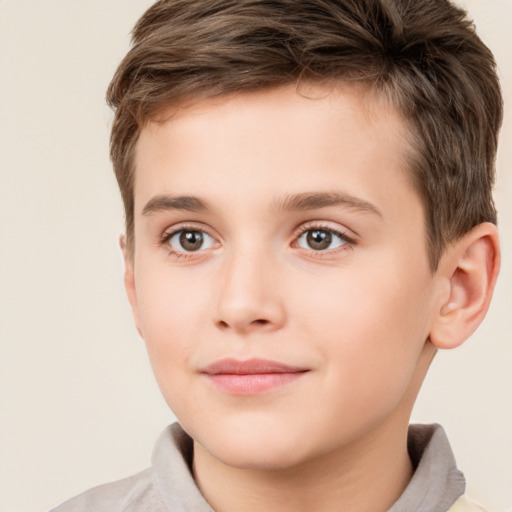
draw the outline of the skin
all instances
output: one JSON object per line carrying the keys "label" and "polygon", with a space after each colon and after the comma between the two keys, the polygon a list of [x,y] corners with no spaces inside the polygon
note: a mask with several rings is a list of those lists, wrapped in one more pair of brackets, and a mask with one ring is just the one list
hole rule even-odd
{"label": "skin", "polygon": [[[479,312],[486,309],[497,270],[497,237],[489,226],[449,250],[434,274],[428,264],[423,206],[409,179],[405,158],[407,137],[403,121],[394,109],[354,85],[329,89],[313,88],[307,98],[291,87],[204,101],[165,115],[145,126],[137,143],[135,193],[135,247],[133,258],[126,257],[125,283],[138,329],[145,341],[156,378],[171,409],[194,440],[194,475],[202,492],[216,511],[250,510],[343,510],[372,511],[387,510],[402,493],[413,473],[406,449],[407,426],[413,404],[437,345],[450,344],[466,336],[452,317],[479,294],[469,291],[472,273],[458,264],[478,240],[476,252],[487,272]],[[239,395],[219,390],[201,370],[222,358],[271,360],[307,370],[299,378],[261,393]],[[293,195],[338,193],[336,204],[289,200]],[[202,232],[204,243],[196,251],[180,242],[183,232]],[[314,229],[332,238],[326,250],[311,244]]]}

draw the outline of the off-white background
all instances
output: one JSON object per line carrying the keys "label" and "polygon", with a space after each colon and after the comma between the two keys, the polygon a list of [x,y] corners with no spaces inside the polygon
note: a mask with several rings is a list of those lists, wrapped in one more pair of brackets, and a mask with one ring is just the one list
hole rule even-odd
{"label": "off-white background", "polygon": [[[111,116],[104,102],[104,92],[114,69],[128,47],[128,34],[137,17],[150,5],[151,0],[0,0],[0,512],[40,512],[91,486],[131,474],[148,466],[154,439],[172,418],[154,383],[142,342],[135,333],[122,287],[121,257],[115,240],[122,229],[121,205],[108,159],[107,141]],[[500,283],[489,316],[475,336],[460,349],[439,354],[421,394],[413,416],[416,421],[440,421],[447,430],[459,463],[466,473],[470,491],[493,511],[512,510],[512,501],[512,119],[511,0],[465,0],[482,37],[494,51],[499,62],[508,107],[499,160],[499,180],[496,197],[499,206],[504,259]]]}

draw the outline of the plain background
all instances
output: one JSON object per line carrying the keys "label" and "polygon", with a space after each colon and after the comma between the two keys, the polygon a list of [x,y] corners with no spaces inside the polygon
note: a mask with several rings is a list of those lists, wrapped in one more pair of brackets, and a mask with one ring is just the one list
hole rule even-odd
{"label": "plain background", "polygon": [[[156,435],[173,419],[154,382],[142,342],[134,330],[122,284],[122,263],[116,239],[122,230],[122,208],[108,158],[108,137],[111,115],[103,100],[106,86],[128,46],[128,35],[135,21],[152,2],[148,0],[0,0],[0,512],[40,512],[91,486],[124,477],[148,466]],[[495,299],[484,325],[462,348],[439,354],[419,398],[413,420],[444,424],[460,465],[466,475],[470,493],[494,511],[512,510],[512,135],[511,0],[467,0],[463,2],[475,20],[479,33],[494,52],[498,61],[508,107],[498,163],[499,180],[496,191],[503,247],[503,267]]]}

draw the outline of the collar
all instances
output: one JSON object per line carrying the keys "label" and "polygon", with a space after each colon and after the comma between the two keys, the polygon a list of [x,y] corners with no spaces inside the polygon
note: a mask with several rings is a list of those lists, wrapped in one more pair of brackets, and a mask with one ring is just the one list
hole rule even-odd
{"label": "collar", "polygon": [[465,491],[465,480],[462,472],[457,469],[453,454],[444,430],[439,424],[430,425],[410,425],[408,435],[408,449],[415,471],[409,484],[399,499],[387,512],[408,512],[412,510],[419,512],[446,512]]}
{"label": "collar", "polygon": [[[454,457],[444,430],[439,424],[431,425],[410,425],[408,436],[408,449],[415,471],[409,484],[402,495],[387,512],[446,512],[465,491],[465,482],[463,474],[457,469]],[[173,423],[163,432],[156,444],[152,460],[154,483],[168,510],[175,512],[214,512],[197,488],[190,469],[193,455],[193,443],[191,438],[186,434],[178,423]]]}

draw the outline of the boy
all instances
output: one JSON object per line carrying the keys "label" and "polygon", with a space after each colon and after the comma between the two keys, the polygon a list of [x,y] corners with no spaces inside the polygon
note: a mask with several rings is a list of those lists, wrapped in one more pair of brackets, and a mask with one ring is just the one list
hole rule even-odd
{"label": "boy", "polygon": [[496,216],[491,194],[502,103],[493,58],[461,11],[444,0],[394,1],[382,0],[164,0],[152,6],[134,28],[134,46],[119,67],[107,94],[115,113],[111,153],[126,212],[125,284],[137,328],[145,341],[159,386],[179,421],[163,433],[155,448],[152,468],[130,478],[88,491],[54,510],[60,511],[292,511],[443,511],[480,510],[464,497],[464,478],[457,469],[443,430],[438,426],[407,426],[414,401],[437,348],[455,348],[468,338],[485,317],[500,264]]}

